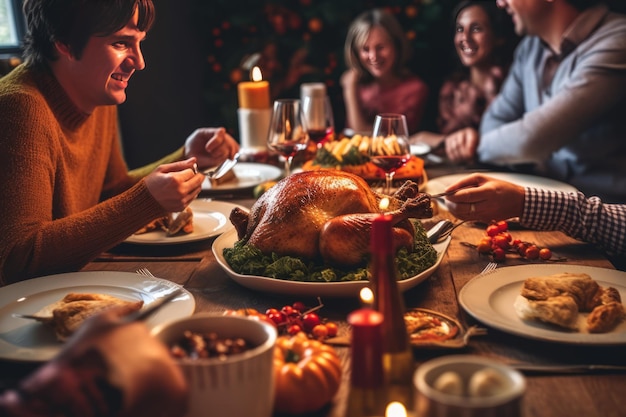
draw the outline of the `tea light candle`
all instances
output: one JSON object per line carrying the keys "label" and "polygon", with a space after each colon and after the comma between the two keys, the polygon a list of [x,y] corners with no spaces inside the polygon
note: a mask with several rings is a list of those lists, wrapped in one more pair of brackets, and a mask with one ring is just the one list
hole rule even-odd
{"label": "tea light candle", "polygon": [[407,411],[406,407],[400,402],[395,401],[389,403],[386,408],[385,417],[413,417],[414,413]]}
{"label": "tea light candle", "polygon": [[255,152],[265,150],[267,137],[271,116],[269,85],[269,81],[263,81],[261,70],[257,67],[252,68],[252,81],[242,82],[238,84],[238,95],[239,103],[238,114],[240,141],[241,147],[243,152]]}
{"label": "tea light candle", "polygon": [[366,308],[371,308],[373,304],[374,294],[373,296],[373,291],[368,287],[364,287],[361,289],[359,294],[362,306]]}
{"label": "tea light candle", "polygon": [[389,198],[388,197],[384,197],[380,200],[379,205],[379,209],[381,210],[381,214],[382,213],[388,209],[390,202]]}

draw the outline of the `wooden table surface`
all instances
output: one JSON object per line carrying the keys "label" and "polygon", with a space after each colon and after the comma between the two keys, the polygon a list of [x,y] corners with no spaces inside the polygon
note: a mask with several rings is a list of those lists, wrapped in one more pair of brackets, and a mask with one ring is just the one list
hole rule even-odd
{"label": "wooden table surface", "polygon": [[[221,313],[225,310],[247,307],[261,311],[302,300],[306,305],[317,305],[315,297],[288,296],[264,293],[247,289],[232,281],[217,263],[211,250],[212,240],[171,246],[148,247],[124,244],[87,265],[83,271],[120,271],[133,272],[141,268],[147,268],[156,276],[181,284],[192,293],[196,301],[196,312],[210,312]],[[559,417],[586,416],[610,417],[626,415],[626,374],[605,372],[573,375],[543,374],[527,374],[527,388],[523,402],[523,416]],[[506,362],[612,364],[626,365],[626,347],[582,346],[548,342],[516,336],[488,328],[488,334],[471,338],[468,346],[462,349],[448,350],[414,349],[417,366],[427,360],[441,355],[463,353],[485,356]],[[439,267],[431,277],[404,293],[407,308],[418,307],[431,309],[457,318],[464,324],[486,326],[477,322],[464,312],[458,302],[457,296],[462,287],[481,272],[490,259],[462,242],[476,243],[484,234],[484,225],[467,223],[454,230],[451,243]],[[566,258],[564,264],[583,265],[613,269],[613,265],[603,256],[588,245],[574,240],[558,232],[540,232],[518,229],[511,231],[515,237],[549,247],[558,255]],[[339,322],[341,334],[348,334],[346,319],[348,313],[359,307],[358,299],[334,298],[323,298],[324,307],[319,311],[320,316]],[[339,392],[331,404],[311,416],[344,416],[349,378],[349,348],[336,347],[344,365],[343,381]],[[0,388],[9,386],[32,369],[34,365],[0,361]],[[243,193],[240,199],[229,201],[250,207],[254,202],[250,195]],[[530,263],[510,256],[499,268]],[[427,227],[449,214],[443,208],[435,217],[424,222]]]}

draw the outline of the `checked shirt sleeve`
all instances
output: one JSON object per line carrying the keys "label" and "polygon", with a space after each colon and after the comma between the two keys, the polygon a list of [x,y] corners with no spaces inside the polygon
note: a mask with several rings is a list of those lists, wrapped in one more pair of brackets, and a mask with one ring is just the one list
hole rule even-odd
{"label": "checked shirt sleeve", "polygon": [[525,203],[520,222],[524,227],[540,230],[559,230],[575,238],[594,244],[610,255],[622,256],[626,254],[626,204],[605,204],[597,197],[588,198],[582,193],[571,193],[531,188],[527,187],[525,191]]}

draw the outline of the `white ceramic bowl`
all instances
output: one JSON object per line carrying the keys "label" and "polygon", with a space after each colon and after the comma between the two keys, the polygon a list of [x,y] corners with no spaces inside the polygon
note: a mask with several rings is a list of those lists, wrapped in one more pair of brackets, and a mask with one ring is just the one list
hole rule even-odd
{"label": "white ceramic bowl", "polygon": [[216,358],[198,359],[179,359],[178,362],[188,382],[190,389],[189,411],[186,417],[212,416],[217,417],[269,417],[273,414],[274,392],[273,352],[277,336],[276,329],[269,324],[241,316],[227,316],[208,313],[200,313],[155,327],[151,333],[169,347],[179,341],[186,330],[199,333],[216,332],[220,338],[231,338],[242,337],[256,347],[241,353],[228,356],[224,361]]}
{"label": "white ceramic bowl", "polygon": [[[517,417],[521,416],[521,403],[526,386],[525,379],[521,373],[514,369],[491,359],[473,355],[447,355],[426,362],[418,367],[414,375],[414,382],[417,416],[442,417],[460,416],[467,417],[494,417],[498,416]],[[488,370],[490,374],[496,376],[499,383],[497,393],[481,396],[471,396],[467,393],[471,384],[470,381],[476,372]],[[459,395],[445,392],[435,387],[444,380],[440,376],[448,372],[454,372],[455,376],[460,378],[460,384],[465,394]]]}

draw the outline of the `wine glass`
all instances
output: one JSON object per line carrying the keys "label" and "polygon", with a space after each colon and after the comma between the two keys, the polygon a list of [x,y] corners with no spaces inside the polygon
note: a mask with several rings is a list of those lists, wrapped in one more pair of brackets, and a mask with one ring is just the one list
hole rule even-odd
{"label": "wine glass", "polygon": [[325,95],[321,96],[311,95],[303,97],[302,101],[303,111],[307,126],[309,138],[317,144],[318,149],[322,147],[325,143],[334,139],[334,121],[331,103],[329,97]]}
{"label": "wine glass", "polygon": [[302,110],[300,99],[279,99],[274,102],[273,111],[268,133],[267,144],[270,149],[275,151],[282,155],[285,159],[285,177],[290,175],[293,157],[300,151],[306,149],[309,138]]}
{"label": "wine glass", "polygon": [[371,162],[384,171],[386,181],[385,194],[390,195],[392,185],[393,177],[397,169],[405,165],[411,157],[408,131],[406,119],[405,115],[388,113],[377,115],[375,119],[372,137],[369,148],[369,154]]}

